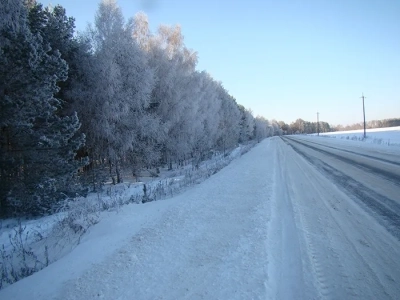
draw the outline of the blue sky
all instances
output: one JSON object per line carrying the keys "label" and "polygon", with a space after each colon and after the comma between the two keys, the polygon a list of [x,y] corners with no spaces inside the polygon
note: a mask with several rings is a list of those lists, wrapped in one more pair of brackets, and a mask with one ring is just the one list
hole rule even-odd
{"label": "blue sky", "polygon": [[[361,93],[366,96],[366,120],[400,117],[400,0],[248,0],[200,1],[178,0],[118,0],[126,18],[132,17],[137,11],[144,11],[149,17],[153,33],[160,24],[181,24],[186,46],[198,52],[199,59],[198,70],[206,70],[227,89],[237,102],[252,110],[254,114],[290,123],[298,118],[315,122],[317,110],[320,114],[320,120],[335,124],[350,124],[363,121]],[[60,4],[67,9],[67,14],[76,18],[77,30],[84,30],[87,24],[93,22],[99,0],[38,0],[44,4]]]}

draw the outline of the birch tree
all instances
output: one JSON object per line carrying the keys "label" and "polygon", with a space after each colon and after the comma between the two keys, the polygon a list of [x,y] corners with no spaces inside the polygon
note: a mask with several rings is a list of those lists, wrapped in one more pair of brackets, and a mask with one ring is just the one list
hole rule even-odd
{"label": "birch tree", "polygon": [[224,155],[226,150],[235,146],[236,146],[239,140],[239,130],[240,112],[236,103],[235,99],[228,94],[222,86],[220,86],[219,91],[219,98],[221,102],[221,106],[219,111],[218,142],[219,147],[223,149]]}
{"label": "birch tree", "polygon": [[107,158],[110,165],[110,174],[114,182],[121,182],[120,164],[128,157],[135,160],[131,163],[138,163],[138,157],[142,159],[154,159],[154,149],[148,149],[151,140],[156,144],[160,134],[159,129],[159,121],[149,115],[150,97],[154,83],[153,70],[147,66],[146,58],[132,37],[133,27],[133,21],[125,23],[122,13],[115,1],[105,0],[100,3],[95,20],[95,25],[91,33],[91,39],[94,55],[91,70],[90,90],[94,93],[90,97],[87,115],[89,119],[85,120],[89,139],[90,147],[96,149],[103,157]]}

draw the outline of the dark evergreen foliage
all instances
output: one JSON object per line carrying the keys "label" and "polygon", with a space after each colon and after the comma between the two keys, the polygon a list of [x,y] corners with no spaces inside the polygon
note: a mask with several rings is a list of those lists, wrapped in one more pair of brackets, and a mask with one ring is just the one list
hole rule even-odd
{"label": "dark evergreen foliage", "polygon": [[82,164],[75,159],[75,153],[83,144],[85,136],[76,134],[80,125],[77,115],[62,117],[58,116],[58,111],[62,109],[62,102],[53,96],[60,90],[56,83],[67,80],[67,63],[62,59],[59,51],[51,48],[50,44],[44,41],[40,32],[31,31],[28,19],[28,8],[23,5],[22,1],[14,0],[1,3],[8,6],[8,9],[0,12],[14,15],[9,22],[2,21],[0,31],[1,36],[0,79],[2,85],[0,89],[0,121],[1,187],[0,191],[1,213],[30,214],[34,215],[49,212],[55,201],[62,199],[62,195],[70,190],[71,179]]}

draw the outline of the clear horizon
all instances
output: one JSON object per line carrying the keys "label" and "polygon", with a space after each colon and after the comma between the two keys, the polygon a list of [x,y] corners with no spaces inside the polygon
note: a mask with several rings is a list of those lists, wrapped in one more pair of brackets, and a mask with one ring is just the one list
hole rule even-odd
{"label": "clear horizon", "polygon": [[[365,95],[366,121],[400,117],[400,17],[400,1],[322,1],[312,0],[305,3],[301,1],[201,1],[191,2],[180,0],[172,1],[142,0],[119,0],[119,4],[127,20],[141,10],[148,15],[151,29],[154,33],[160,24],[181,24],[186,46],[198,52],[199,63],[196,69],[208,71],[216,81],[220,81],[238,103],[253,111],[255,116],[261,115],[268,119],[275,119],[289,124],[299,118],[308,121],[316,121],[318,112],[322,121],[335,125],[349,125],[363,121],[361,95]],[[47,0],[39,2],[46,6],[60,4],[66,9],[68,16],[74,17],[77,31],[84,31],[88,23],[92,23],[100,0]]]}

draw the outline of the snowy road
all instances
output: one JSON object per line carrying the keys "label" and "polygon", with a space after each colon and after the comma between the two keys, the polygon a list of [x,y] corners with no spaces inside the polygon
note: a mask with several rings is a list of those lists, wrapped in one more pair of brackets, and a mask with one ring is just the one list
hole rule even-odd
{"label": "snowy road", "polygon": [[[398,299],[400,292],[399,190],[399,156],[384,151],[360,150],[316,138],[284,139],[276,137],[262,142],[249,152],[204,182],[172,199],[138,206],[132,205],[96,225],[82,243],[69,255],[41,271],[1,291],[0,299],[280,299]],[[138,207],[144,208],[141,217],[149,221],[132,226],[133,213]],[[96,253],[97,261],[84,263],[78,258],[91,249]],[[113,240],[113,251],[105,251],[103,256],[96,249],[106,240]]]}
{"label": "snowy road", "polygon": [[398,155],[362,149],[352,149],[338,145],[325,145],[331,142],[314,138],[296,138],[284,139],[284,143],[279,143],[277,152],[281,157],[282,181],[277,180],[281,185],[281,189],[288,193],[289,204],[293,206],[293,218],[298,229],[296,233],[301,245],[300,247],[303,261],[303,272],[311,274],[317,298],[338,299],[356,298],[361,299],[398,299],[400,292],[400,274],[399,211],[398,207],[400,198],[399,181],[395,180],[399,173]]}
{"label": "snowy road", "polygon": [[390,232],[400,240],[400,155],[368,151],[364,149],[352,149],[329,145],[324,144],[324,138],[321,141],[308,138],[289,138],[285,137],[284,141],[328,178],[369,213]]}

